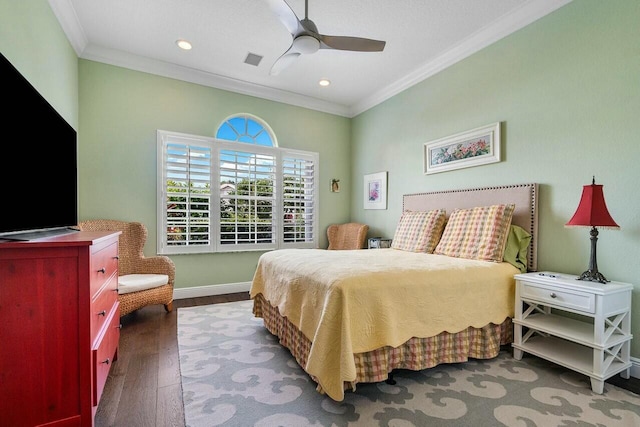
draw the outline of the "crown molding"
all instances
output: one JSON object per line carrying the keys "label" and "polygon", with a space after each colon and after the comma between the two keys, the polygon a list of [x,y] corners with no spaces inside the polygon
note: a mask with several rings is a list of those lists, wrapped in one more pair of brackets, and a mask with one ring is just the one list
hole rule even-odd
{"label": "crown molding", "polygon": [[88,43],[88,40],[81,26],[74,8],[70,0],[48,0],[49,4],[61,27],[75,52],[79,58]]}

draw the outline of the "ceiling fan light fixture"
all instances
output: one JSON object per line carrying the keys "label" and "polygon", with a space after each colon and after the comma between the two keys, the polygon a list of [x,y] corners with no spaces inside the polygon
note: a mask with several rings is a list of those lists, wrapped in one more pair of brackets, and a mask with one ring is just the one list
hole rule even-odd
{"label": "ceiling fan light fixture", "polygon": [[317,39],[312,36],[308,35],[302,35],[295,38],[293,42],[294,49],[302,54],[310,54],[314,53],[318,51],[320,47],[320,43]]}

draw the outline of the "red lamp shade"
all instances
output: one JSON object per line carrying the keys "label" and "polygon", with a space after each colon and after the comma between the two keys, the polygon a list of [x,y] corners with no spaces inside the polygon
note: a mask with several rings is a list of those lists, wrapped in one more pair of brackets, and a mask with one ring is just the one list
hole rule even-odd
{"label": "red lamp shade", "polygon": [[620,228],[618,224],[614,221],[609,212],[606,205],[602,189],[604,185],[596,185],[594,180],[591,185],[584,185],[580,203],[572,218],[566,224],[566,226],[582,226],[599,227]]}
{"label": "red lamp shade", "polygon": [[597,281],[601,283],[607,283],[609,282],[603,274],[598,271],[596,255],[596,251],[598,232],[597,227],[601,227],[619,229],[618,225],[613,219],[609,213],[603,196],[602,185],[595,185],[595,176],[591,185],[584,185],[580,202],[578,207],[572,218],[566,224],[566,226],[584,226],[591,227],[590,235],[591,245],[591,252],[589,265],[589,269],[576,279],[580,280]]}

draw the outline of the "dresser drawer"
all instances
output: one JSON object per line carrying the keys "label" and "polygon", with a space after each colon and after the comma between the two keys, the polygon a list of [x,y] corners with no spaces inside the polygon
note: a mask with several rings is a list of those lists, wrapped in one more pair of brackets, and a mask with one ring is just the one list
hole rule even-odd
{"label": "dresser drawer", "polygon": [[90,304],[91,309],[91,342],[95,343],[102,328],[103,328],[107,321],[118,300],[117,287],[117,276],[112,276],[105,285],[98,293],[96,297]]}
{"label": "dresser drawer", "polygon": [[90,287],[92,299],[104,284],[111,276],[115,275],[118,269],[118,242],[116,239],[113,243],[100,249],[92,254],[91,258]]}
{"label": "dresser drawer", "polygon": [[93,381],[92,405],[97,406],[104,388],[111,366],[117,355],[116,351],[118,346],[120,330],[119,315],[119,303],[116,302],[114,309],[108,315],[108,326],[100,332],[102,332],[92,349]]}
{"label": "dresser drawer", "polygon": [[529,299],[544,303],[561,308],[566,308],[592,314],[595,313],[595,295],[591,293],[569,290],[560,289],[549,286],[549,287],[538,284],[520,281],[520,296],[524,299]]}

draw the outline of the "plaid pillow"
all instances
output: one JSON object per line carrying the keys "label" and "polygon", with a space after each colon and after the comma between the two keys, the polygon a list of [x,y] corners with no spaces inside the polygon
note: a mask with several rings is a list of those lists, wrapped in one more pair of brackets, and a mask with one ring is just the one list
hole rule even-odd
{"label": "plaid pillow", "polygon": [[432,253],[440,238],[445,223],[446,213],[444,210],[433,210],[428,212],[408,211],[404,211],[398,224],[392,241],[391,248],[413,252],[421,252]]}
{"label": "plaid pillow", "polygon": [[433,253],[462,258],[502,262],[507,238],[515,206],[514,204],[497,205],[456,210],[451,214],[441,238]]}

